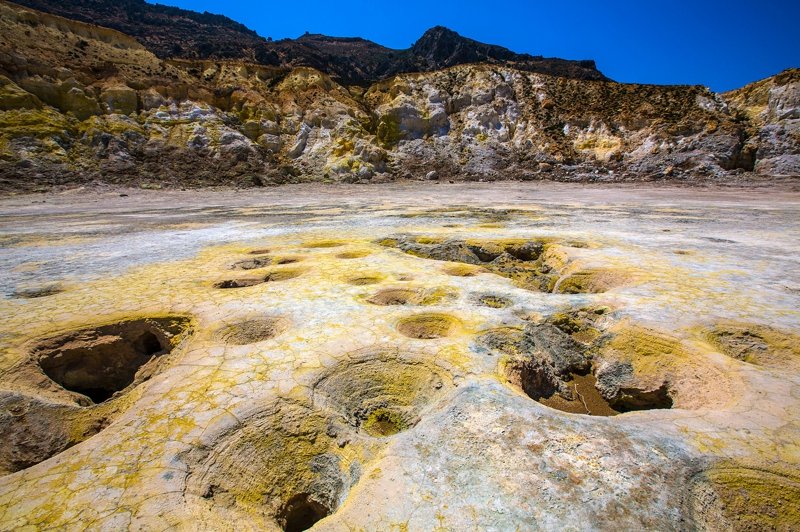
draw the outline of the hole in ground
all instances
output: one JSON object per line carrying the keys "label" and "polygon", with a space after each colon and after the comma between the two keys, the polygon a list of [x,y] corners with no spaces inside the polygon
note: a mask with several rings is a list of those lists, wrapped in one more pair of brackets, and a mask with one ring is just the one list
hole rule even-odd
{"label": "hole in ground", "polygon": [[44,374],[66,390],[88,397],[95,403],[101,403],[132,384],[139,377],[148,377],[152,374],[146,370],[139,374],[151,361],[170,352],[172,348],[172,338],[184,332],[189,326],[189,318],[178,317],[174,318],[140,319],[76,331],[44,341],[35,348],[33,354]]}
{"label": "hole in ground", "polygon": [[534,359],[525,358],[512,361],[506,367],[506,373],[509,381],[521,388],[529,397],[551,408],[570,413],[600,416],[611,416],[631,411],[672,408],[673,403],[667,382],[653,389],[613,387],[598,385],[598,379],[592,372],[584,373],[572,373],[562,376],[555,374],[550,367]]}
{"label": "hole in ground", "polygon": [[371,304],[384,306],[401,305],[418,305],[423,306],[439,304],[444,300],[450,300],[455,298],[459,294],[455,291],[447,288],[431,288],[427,289],[413,288],[387,288],[378,291],[365,300]]}
{"label": "hole in ground", "polygon": [[377,305],[387,306],[412,304],[411,303],[417,299],[417,290],[409,289],[393,288],[395,289],[387,289],[379,291],[367,299],[368,302]]}
{"label": "hole in ground", "polygon": [[482,306],[492,308],[499,309],[506,308],[512,305],[513,301],[507,298],[500,296],[488,294],[484,294],[477,297],[477,303]]}
{"label": "hole in ground", "polygon": [[343,246],[344,244],[343,242],[331,241],[319,241],[315,242],[305,243],[302,247],[310,249],[321,248],[330,248]]}
{"label": "hole in ground", "polygon": [[380,283],[383,279],[379,276],[365,275],[363,276],[352,277],[346,280],[347,283],[356,286],[363,286]]}
{"label": "hole in ground", "polygon": [[403,418],[402,414],[385,408],[378,408],[369,413],[361,423],[361,428],[367,433],[372,436],[379,437],[387,437],[399,433],[408,428],[407,421]]}
{"label": "hole in ground", "polygon": [[365,257],[371,254],[369,251],[346,251],[348,252],[343,252],[336,255],[336,258],[343,259],[356,259]]}
{"label": "hole in ground", "polygon": [[272,259],[268,257],[255,257],[257,258],[248,259],[239,261],[231,265],[231,269],[238,270],[247,270],[256,269],[268,266],[272,264]]}
{"label": "hole in ground", "polygon": [[372,437],[387,437],[409,429],[416,425],[427,406],[435,401],[451,384],[449,377],[438,369],[421,361],[400,359],[396,349],[383,349],[379,351],[367,351],[365,355],[357,353],[353,356],[366,357],[352,362],[341,362],[314,385],[314,402],[319,402],[340,413],[349,425]]}
{"label": "hole in ground", "polygon": [[305,530],[336,510],[345,499],[348,492],[361,476],[360,464],[351,452],[343,453],[338,434],[344,428],[341,423],[334,423],[328,415],[302,404],[281,401],[273,404],[251,405],[257,412],[250,417],[245,416],[234,431],[224,430],[209,437],[210,445],[194,448],[186,457],[189,474],[186,487],[186,493],[203,498],[213,511],[232,512],[271,517],[276,522],[274,528],[288,530]]}
{"label": "hole in ground", "polygon": [[559,393],[555,393],[547,397],[540,397],[536,400],[549,407],[566,412],[597,416],[614,416],[624,411],[613,408],[605,398],[604,399],[595,386],[596,378],[590,373],[585,375],[570,374],[565,383],[571,392],[571,398],[565,397]]}
{"label": "hole in ground", "polygon": [[264,283],[282,281],[296,278],[302,274],[302,270],[295,270],[287,269],[285,270],[276,270],[268,273],[263,277],[256,277],[226,280],[214,283],[213,287],[219,289],[241,288],[255,286]]}
{"label": "hole in ground", "polygon": [[471,277],[483,272],[484,271],[482,268],[474,266],[462,264],[456,264],[443,268],[443,272],[450,276],[461,277]]}
{"label": "hole in ground", "polygon": [[277,517],[278,522],[286,532],[299,532],[307,530],[312,527],[315,523],[328,516],[332,512],[328,508],[311,498],[309,494],[303,493],[294,496],[285,504]]}
{"label": "hole in ground", "polygon": [[276,270],[267,274],[264,278],[264,282],[271,282],[282,281],[292,279],[298,277],[302,274],[302,270],[294,269],[284,269],[280,270]]}
{"label": "hole in ground", "polygon": [[275,260],[275,264],[280,265],[292,264],[300,262],[303,258],[302,257],[288,256],[286,257],[280,257]]}
{"label": "hole in ground", "polygon": [[217,336],[225,342],[236,345],[245,345],[263,341],[270,339],[285,331],[288,326],[288,321],[280,317],[267,317],[247,320],[226,327],[217,332]]}
{"label": "hole in ground", "polygon": [[32,299],[46,297],[60,293],[64,291],[64,287],[59,284],[53,284],[34,288],[27,288],[18,290],[13,293],[11,297],[22,299]]}
{"label": "hole in ground", "polygon": [[429,313],[431,314],[420,314],[401,319],[397,325],[398,332],[410,338],[419,339],[432,339],[449,336],[456,328],[459,322],[454,317],[444,314]]}
{"label": "hole in ground", "polygon": [[223,289],[240,288],[254,286],[260,284],[264,282],[264,280],[260,278],[244,278],[240,279],[226,280],[215,283],[213,286],[218,289]]}
{"label": "hole in ground", "polygon": [[532,399],[552,408],[571,413],[606,416],[636,410],[671,408],[673,403],[667,379],[642,378],[635,373],[632,364],[604,360],[596,367],[597,362],[589,345],[577,341],[570,332],[574,332],[591,323],[589,315],[583,316],[582,310],[570,313],[556,314],[543,323],[526,325],[520,341],[516,343],[508,343],[515,338],[510,336],[507,341],[483,342],[486,347],[498,350],[508,357],[501,362],[508,380],[520,388]]}

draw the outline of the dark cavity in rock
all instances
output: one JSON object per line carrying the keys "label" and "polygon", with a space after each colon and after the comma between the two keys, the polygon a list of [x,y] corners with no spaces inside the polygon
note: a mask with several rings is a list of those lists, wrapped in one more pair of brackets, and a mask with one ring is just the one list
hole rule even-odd
{"label": "dark cavity in rock", "polygon": [[278,515],[277,520],[283,527],[284,531],[289,532],[301,532],[309,529],[317,522],[331,514],[330,510],[323,505],[309,497],[308,494],[303,493],[295,496],[286,503]]}
{"label": "dark cavity in rock", "polygon": [[34,350],[34,356],[43,372],[53,381],[68,391],[83,395],[96,404],[106,401],[116,393],[130,386],[138,378],[149,377],[154,369],[152,361],[170,352],[172,348],[171,339],[185,330],[188,325],[188,318],[158,318],[125,321],[109,325],[83,329],[43,341]]}

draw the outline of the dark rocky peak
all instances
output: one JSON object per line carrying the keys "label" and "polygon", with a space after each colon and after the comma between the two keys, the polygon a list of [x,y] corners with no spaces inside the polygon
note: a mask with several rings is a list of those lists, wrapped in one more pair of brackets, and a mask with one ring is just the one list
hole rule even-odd
{"label": "dark rocky peak", "polygon": [[489,61],[503,61],[512,60],[519,55],[507,49],[499,46],[485,44],[462,36],[454,31],[442,26],[436,26],[426,31],[423,35],[412,47],[412,53],[433,63],[445,66],[467,63]]}
{"label": "dark rocky peak", "polygon": [[335,37],[308,33],[296,39],[267,40],[241,24],[225,16],[198,12],[136,0],[15,0],[18,4],[64,17],[111,28],[132,36],[159,57],[173,59],[207,59],[240,60],[288,68],[302,66],[315,68],[329,75],[341,84],[367,86],[377,81],[405,72],[425,72],[467,63],[486,63],[510,66],[523,70],[579,79],[605,80],[592,61],[573,61],[514,53],[504,47],[482,43],[462,36],[448,28],[437,26],[428,30],[410,49],[394,50],[359,37]]}
{"label": "dark rocky peak", "polygon": [[519,69],[581,79],[603,80],[608,79],[598,71],[594,60],[583,60],[575,61],[516,53],[502,46],[487,44],[467,38],[448,28],[441,26],[435,26],[425,32],[410,50],[420,70],[434,70],[462,64],[475,63],[510,64]]}

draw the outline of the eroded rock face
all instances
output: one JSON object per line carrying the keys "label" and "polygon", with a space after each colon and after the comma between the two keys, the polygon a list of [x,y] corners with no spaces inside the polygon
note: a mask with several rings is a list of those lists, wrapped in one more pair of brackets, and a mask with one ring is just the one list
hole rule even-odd
{"label": "eroded rock face", "polygon": [[752,170],[769,175],[797,174],[797,71],[790,71],[722,97],[700,87],[668,87],[618,84],[593,77],[558,77],[559,69],[525,68],[524,62],[508,63],[490,47],[479,51],[479,59],[492,64],[459,64],[476,49],[439,32],[420,45],[421,62],[410,70],[433,68],[431,72],[398,75],[361,88],[342,86],[325,73],[302,65],[292,69],[208,59],[161,60],[132,38],[115,31],[3,4],[0,27],[7,38],[0,46],[0,140],[0,167],[8,189],[100,180],[149,186],[225,185],[250,186],[310,180],[351,182],[432,176],[437,179],[567,179],[571,180],[728,179]]}
{"label": "eroded rock face", "polygon": [[794,69],[752,84],[724,95],[733,109],[750,119],[752,126],[757,132],[747,140],[747,150],[755,154],[754,161],[755,168],[759,173],[775,175],[800,175],[800,150],[797,145],[800,138],[800,72]]}

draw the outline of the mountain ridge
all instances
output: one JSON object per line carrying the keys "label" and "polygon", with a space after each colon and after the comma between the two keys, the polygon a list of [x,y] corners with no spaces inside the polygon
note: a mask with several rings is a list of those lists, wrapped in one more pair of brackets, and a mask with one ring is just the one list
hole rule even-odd
{"label": "mountain ridge", "polygon": [[[607,79],[591,60],[577,61],[519,54],[505,48],[472,40],[441,26],[429,29],[408,49],[392,49],[359,37],[336,37],[306,34],[296,39],[267,40],[245,26],[223,15],[196,12],[159,4],[150,4],[142,0],[18,0],[16,4],[67,18],[111,28],[132,36],[161,59],[207,59],[244,60],[268,66],[289,67],[308,66],[324,72],[341,84],[366,86],[400,73],[436,70],[445,66],[478,62],[513,65],[518,69],[581,79]],[[444,55],[450,49],[458,53]]]}

